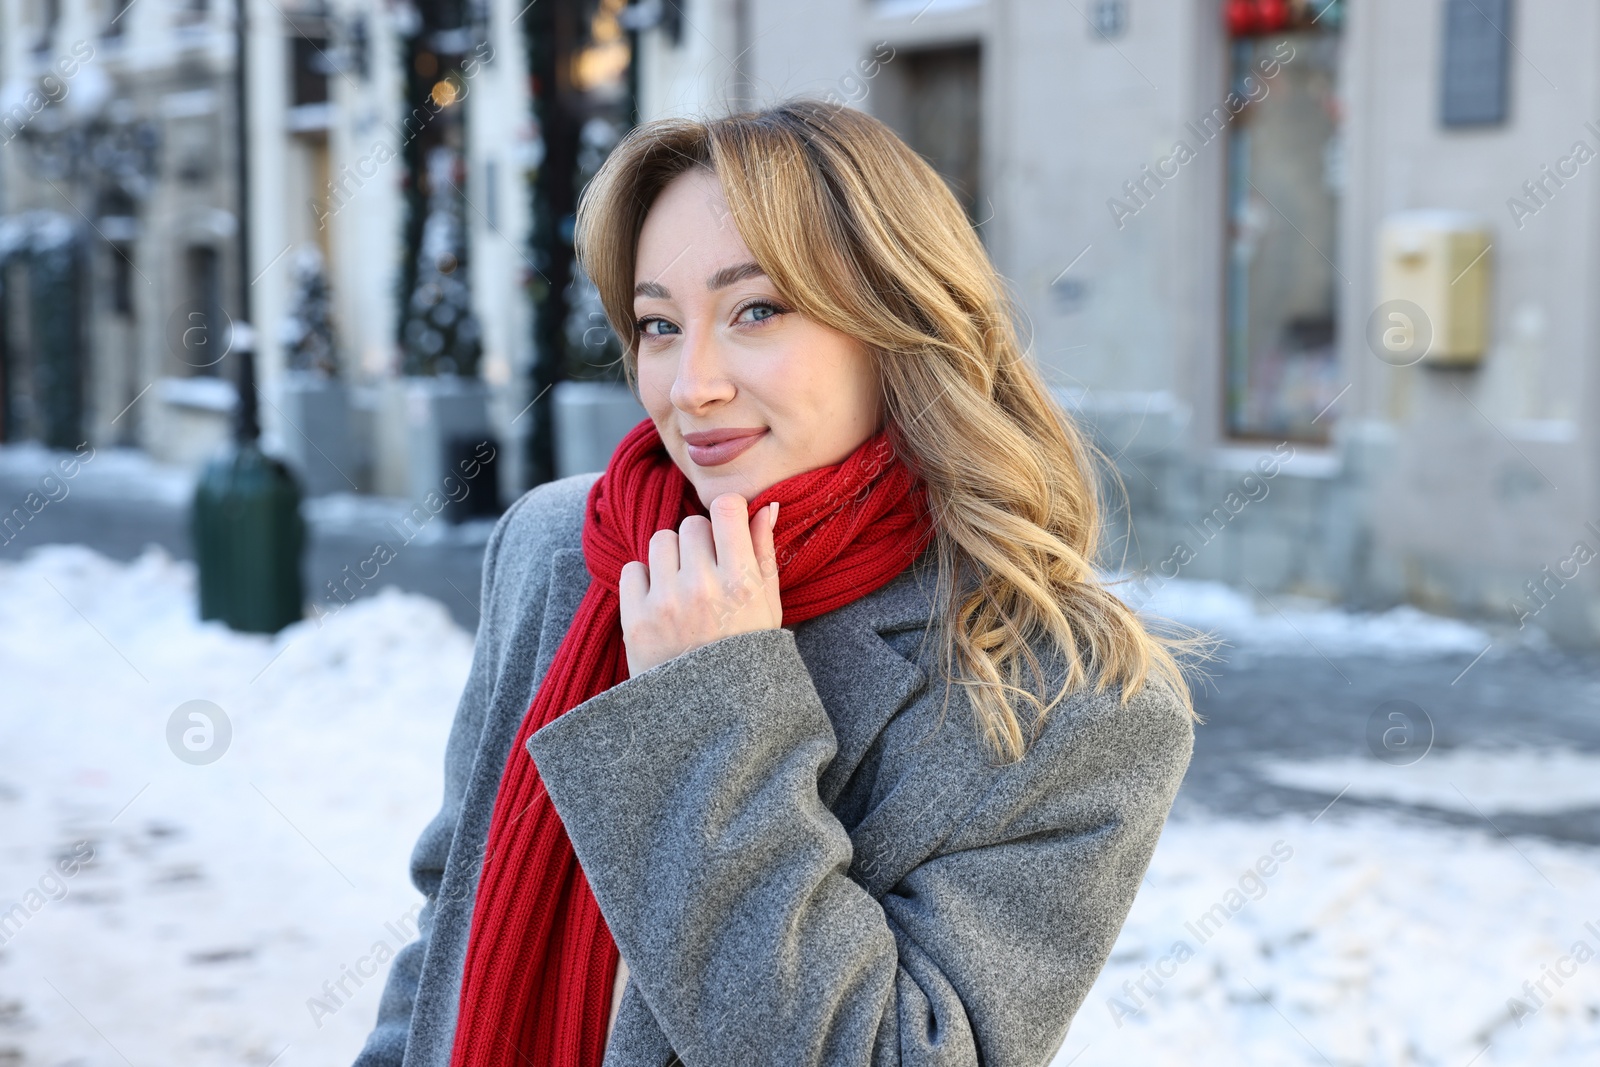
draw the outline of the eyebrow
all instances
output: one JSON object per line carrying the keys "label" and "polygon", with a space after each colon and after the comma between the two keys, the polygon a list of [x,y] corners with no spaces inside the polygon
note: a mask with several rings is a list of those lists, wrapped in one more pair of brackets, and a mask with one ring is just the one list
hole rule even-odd
{"label": "eyebrow", "polygon": [[[752,261],[724,268],[711,275],[706,282],[708,292],[721,289],[753,276],[764,276],[765,272],[759,264]],[[634,296],[664,299],[671,299],[670,294],[666,287],[655,281],[639,282],[634,291]]]}

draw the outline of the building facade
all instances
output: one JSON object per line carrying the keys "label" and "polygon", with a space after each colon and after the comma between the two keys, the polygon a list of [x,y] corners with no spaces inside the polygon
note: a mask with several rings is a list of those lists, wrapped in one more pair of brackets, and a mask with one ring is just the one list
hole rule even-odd
{"label": "building facade", "polygon": [[[259,355],[267,445],[308,466],[327,459],[323,488],[416,496],[435,480],[447,430],[493,437],[502,499],[536,481],[539,434],[563,434],[570,458],[553,473],[590,467],[640,411],[592,381],[616,354],[587,285],[550,255],[570,238],[572,187],[595,167],[630,119],[750,107],[800,93],[833,99],[883,117],[947,177],[1014,292],[1039,367],[1111,458],[1129,503],[1112,566],[1133,572],[1136,600],[1178,575],[1378,606],[1401,601],[1539,626],[1578,643],[1600,640],[1600,602],[1589,563],[1600,551],[1600,494],[1596,494],[1596,231],[1600,10],[1574,0],[826,0],[593,0],[560,4],[167,0],[0,0],[0,226],[6,439],[84,437],[195,465],[225,442],[232,403],[227,326],[248,314]],[[307,264],[322,264],[340,397],[318,408],[305,366]],[[246,138],[237,137],[235,17],[246,18]],[[239,146],[251,175],[246,222],[237,217]]]}
{"label": "building facade", "polygon": [[1590,57],[1600,45],[1600,9],[1571,0],[1311,0],[1295,3],[1211,0],[823,0],[802,6],[767,0],[689,0],[681,45],[649,33],[641,45],[643,112],[689,113],[806,94],[839,99],[882,117],[952,181],[1022,307],[1040,369],[1112,457],[1132,508],[1132,536],[1123,540],[1135,598],[1177,575],[1379,605],[1402,601],[1537,626],[1586,644],[1600,634],[1592,560],[1600,551],[1600,500],[1596,493],[1596,273],[1600,86]]}

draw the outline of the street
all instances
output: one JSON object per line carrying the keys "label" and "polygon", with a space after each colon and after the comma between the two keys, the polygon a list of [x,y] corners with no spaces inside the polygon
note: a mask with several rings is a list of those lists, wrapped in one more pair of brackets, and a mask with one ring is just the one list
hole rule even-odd
{"label": "street", "polygon": [[[384,961],[413,933],[417,898],[406,877],[407,853],[439,801],[444,741],[470,658],[485,522],[414,539],[349,605],[266,638],[197,622],[182,493],[152,470],[108,465],[41,512],[0,555],[0,659],[9,708],[0,731],[0,803],[9,831],[0,865],[0,1063],[346,1064],[371,1026]],[[1142,889],[1108,963],[1079,1011],[1056,1064],[1186,1064],[1591,1063],[1600,1039],[1600,985],[1586,968],[1563,986],[1536,984],[1600,924],[1600,681],[1595,657],[1561,651],[1534,637],[1403,609],[1366,617],[1303,601],[1259,605],[1220,587],[1174,581],[1151,608],[1220,632],[1228,642],[1200,690],[1194,759]],[[312,504],[309,573],[333,575],[369,551],[388,502]],[[16,499],[29,483],[14,452],[1,463],[0,491]],[[191,708],[205,709],[208,734],[196,752],[179,743]]]}

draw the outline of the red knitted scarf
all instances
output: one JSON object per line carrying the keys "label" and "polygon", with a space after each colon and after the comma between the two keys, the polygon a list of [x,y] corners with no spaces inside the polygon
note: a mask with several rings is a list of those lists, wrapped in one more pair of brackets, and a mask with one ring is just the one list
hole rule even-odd
{"label": "red knitted scarf", "polygon": [[[628,677],[617,590],[621,567],[630,560],[647,560],[649,539],[658,529],[676,529],[689,514],[705,514],[692,485],[672,461],[649,418],[628,432],[589,494],[581,540],[591,581],[511,746],[496,797],[466,955],[451,1067],[599,1067],[619,954],[525,743],[538,728]],[[885,585],[919,555],[933,535],[923,486],[896,456],[882,429],[839,463],[789,477],[749,500],[749,514],[774,499],[781,502],[775,539],[785,627],[824,614]]]}

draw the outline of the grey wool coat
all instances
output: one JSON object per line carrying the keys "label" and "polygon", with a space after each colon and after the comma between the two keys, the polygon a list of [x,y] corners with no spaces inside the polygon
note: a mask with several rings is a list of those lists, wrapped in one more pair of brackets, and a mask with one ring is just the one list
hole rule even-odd
{"label": "grey wool coat", "polygon": [[[575,707],[531,736],[528,746],[630,973],[604,1062],[607,1067],[702,1065],[1017,1067],[1048,1064],[1111,948],[1144,874],[1192,751],[1193,729],[1172,691],[1151,682],[1128,705],[1084,690],[1062,702],[1023,761],[999,767],[982,747],[963,688],[953,687],[945,714],[934,640],[919,648],[934,614],[931,550],[884,587],[827,614],[784,628],[726,636],[645,671]],[[358,1067],[447,1067],[479,870],[500,775],[518,728],[590,581],[579,543],[591,473],[551,482],[529,491],[499,520],[487,545],[476,652],[446,747],[444,805],[415,844],[410,877],[426,898],[419,939],[397,954]]]}

